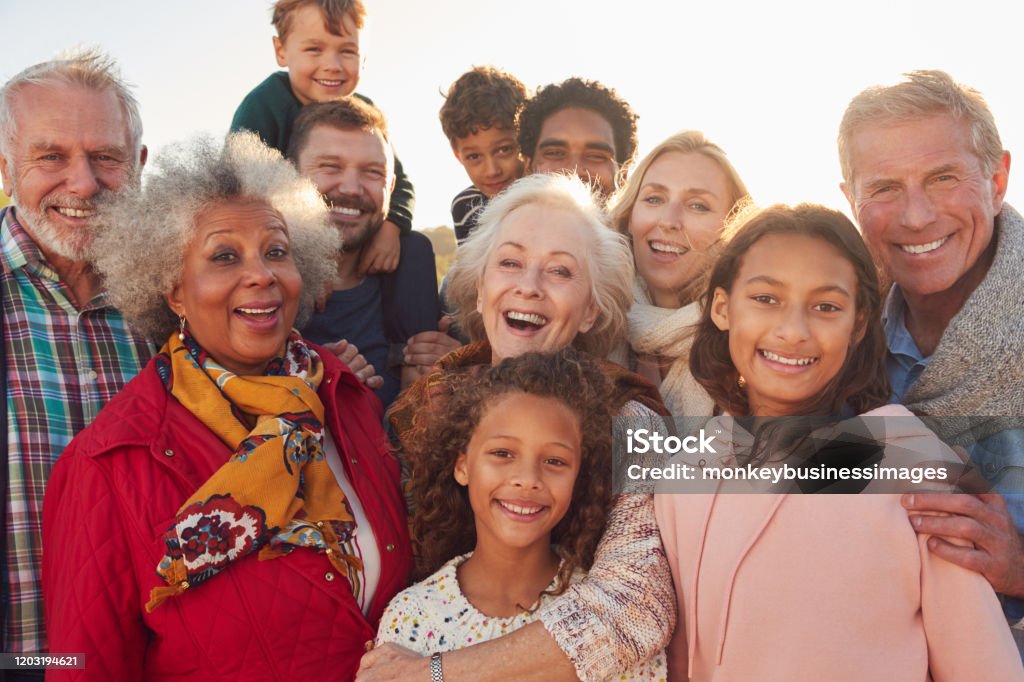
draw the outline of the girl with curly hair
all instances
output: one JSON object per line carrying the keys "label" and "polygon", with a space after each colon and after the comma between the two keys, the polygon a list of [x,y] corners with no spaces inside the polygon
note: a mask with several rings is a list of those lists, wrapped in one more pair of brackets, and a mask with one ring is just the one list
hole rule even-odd
{"label": "girl with curly hair", "polygon": [[[458,377],[458,386],[430,397],[423,420],[404,442],[413,471],[409,489],[415,503],[412,531],[420,562],[420,574],[430,576],[395,597],[382,617],[377,642],[395,642],[423,654],[441,653],[501,636],[535,620],[537,606],[562,592],[590,568],[611,506],[611,440],[610,383],[588,355],[569,348],[554,354],[527,353]],[[621,679],[664,679],[664,656],[656,656]]]}

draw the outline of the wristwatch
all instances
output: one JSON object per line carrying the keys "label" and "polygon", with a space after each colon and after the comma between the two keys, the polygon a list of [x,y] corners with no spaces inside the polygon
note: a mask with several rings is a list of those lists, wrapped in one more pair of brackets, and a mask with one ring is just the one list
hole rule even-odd
{"label": "wristwatch", "polygon": [[442,665],[442,656],[441,652],[434,652],[430,658],[430,664],[431,682],[444,682],[444,679]]}

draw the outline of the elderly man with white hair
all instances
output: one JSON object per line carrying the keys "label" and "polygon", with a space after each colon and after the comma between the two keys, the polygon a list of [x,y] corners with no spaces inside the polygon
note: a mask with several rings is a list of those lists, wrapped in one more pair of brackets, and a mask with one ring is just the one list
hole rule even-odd
{"label": "elderly man with white hair", "polygon": [[29,67],[0,87],[0,169],[4,190],[14,203],[0,211],[0,277],[3,297],[3,413],[8,429],[3,443],[5,491],[3,651],[22,655],[47,651],[40,581],[42,500],[50,467],[75,434],[88,425],[107,401],[135,375],[152,354],[151,344],[131,331],[119,312],[108,303],[88,256],[96,225],[96,203],[103,195],[137,182],[146,157],[138,106],[111,59],[96,51],[85,51]]}
{"label": "elderly man with white hair", "polygon": [[[943,558],[982,573],[999,593],[1019,647],[1024,650],[1024,545],[1019,529],[1024,528],[1024,218],[1004,201],[1011,156],[1003,149],[993,116],[981,94],[940,71],[914,71],[897,85],[871,87],[853,98],[840,125],[839,148],[844,180],[842,187],[878,264],[893,281],[884,313],[893,398],[916,413],[936,418],[932,423],[947,442],[964,447],[990,492],[976,495],[907,495],[904,502],[916,531],[929,535],[928,548]],[[943,538],[960,539],[956,545]]]}

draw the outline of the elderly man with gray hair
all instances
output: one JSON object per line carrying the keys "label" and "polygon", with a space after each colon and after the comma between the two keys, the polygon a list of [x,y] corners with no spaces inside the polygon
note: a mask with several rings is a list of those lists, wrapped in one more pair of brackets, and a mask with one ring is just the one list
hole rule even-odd
{"label": "elderly man with gray hair", "polygon": [[930,536],[928,546],[936,555],[983,574],[999,594],[1019,648],[1024,644],[1024,547],[1019,529],[1024,528],[1024,218],[1004,201],[1011,157],[1003,148],[993,117],[980,92],[956,82],[942,71],[914,71],[897,85],[871,87],[853,98],[841,123],[839,142],[844,192],[878,264],[893,282],[884,315],[893,398],[916,413],[933,417],[932,425],[948,443],[964,447],[990,492],[976,495],[907,495],[903,501],[916,531]]}
{"label": "elderly man with gray hair", "polygon": [[2,379],[6,433],[0,448],[4,461],[3,639],[0,651],[29,655],[47,651],[40,580],[41,552],[41,513],[44,489],[51,465],[76,433],[82,430],[153,354],[152,345],[131,331],[119,312],[107,300],[88,256],[96,226],[96,202],[104,195],[137,182],[148,152],[141,142],[142,128],[137,102],[121,78],[113,61],[97,51],[84,51],[26,68],[0,88],[0,175],[13,204],[0,211],[0,282],[3,296]]}

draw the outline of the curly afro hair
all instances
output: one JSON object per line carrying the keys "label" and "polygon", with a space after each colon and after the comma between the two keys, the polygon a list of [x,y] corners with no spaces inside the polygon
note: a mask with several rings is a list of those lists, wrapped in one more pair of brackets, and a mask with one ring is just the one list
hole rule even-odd
{"label": "curly afro hair", "polygon": [[620,167],[626,167],[632,162],[637,148],[637,116],[628,103],[619,97],[615,90],[607,87],[598,82],[572,77],[558,84],[550,84],[539,89],[534,97],[528,100],[520,114],[519,144],[524,155],[532,157],[535,153],[543,123],[551,115],[567,108],[576,108],[592,110],[607,120],[613,129],[616,161]]}
{"label": "curly afro hair", "polygon": [[466,451],[471,438],[484,415],[503,396],[517,392],[559,400],[579,417],[582,440],[581,466],[574,485],[572,501],[566,514],[552,531],[551,538],[562,560],[555,594],[563,592],[577,566],[589,570],[612,503],[611,468],[611,384],[591,357],[570,347],[553,354],[529,353],[503,361],[495,366],[477,366],[461,373],[425,402],[403,444],[412,471],[408,489],[415,510],[411,527],[419,578],[429,576],[453,557],[473,550],[476,544],[475,522],[467,489],[457,483],[453,475],[457,458]]}

